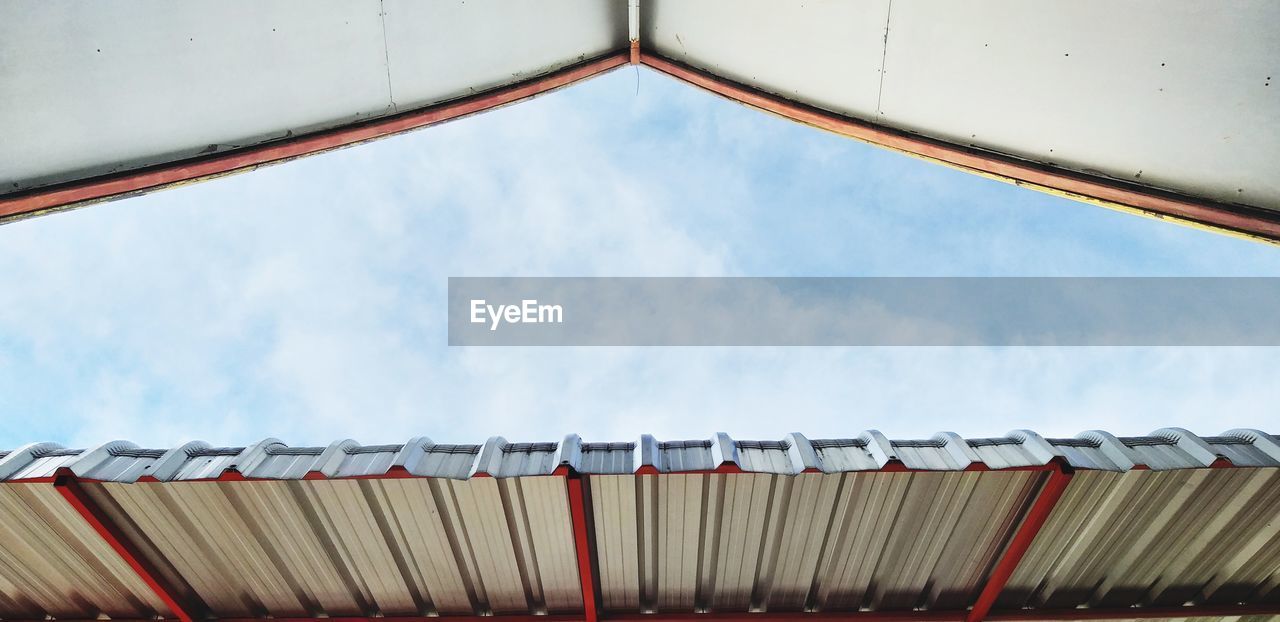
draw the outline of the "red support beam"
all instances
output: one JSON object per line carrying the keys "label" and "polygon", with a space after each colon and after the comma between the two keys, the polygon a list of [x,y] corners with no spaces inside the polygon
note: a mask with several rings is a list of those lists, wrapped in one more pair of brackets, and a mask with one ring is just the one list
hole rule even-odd
{"label": "red support beam", "polygon": [[[443,614],[438,616],[397,616],[375,617],[341,616],[325,618],[303,617],[247,618],[217,618],[215,622],[584,622],[581,615],[498,614],[481,616],[460,614]],[[129,621],[114,620],[110,622],[147,622],[145,621]]]}
{"label": "red support beam", "polygon": [[964,618],[966,611],[944,611],[900,610],[894,611],[791,612],[718,612],[698,613],[610,614],[604,618],[609,622],[803,622],[809,621],[816,622],[960,622]]}
{"label": "red support beam", "polygon": [[[793,612],[769,612],[753,613],[739,612],[627,614],[610,614],[600,619],[610,622],[957,622],[964,619],[966,611],[916,611]],[[994,622],[1071,621],[1155,619],[1181,619],[1199,617],[1280,616],[1280,604],[1264,605],[1205,605],[1174,607],[1140,607],[1053,609],[1043,610],[1029,609],[991,613],[986,619]],[[218,618],[215,622],[585,622],[580,615],[539,615],[504,614],[492,616],[444,615],[436,617],[409,616],[316,618],[306,617],[260,618]],[[155,622],[151,620],[115,619],[111,622]],[[57,622],[101,622],[94,620],[61,619]],[[12,622],[47,622],[43,620],[13,620]]]}
{"label": "red support beam", "polygon": [[1175,618],[1259,616],[1280,616],[1280,603],[1250,605],[1203,605],[1164,607],[1094,608],[1088,608],[1037,610],[1031,609],[990,613],[985,619],[996,622],[1028,622],[1041,620],[1052,621],[1162,619]]}
{"label": "red support beam", "polygon": [[594,555],[592,553],[590,531],[583,482],[580,475],[567,469],[559,471],[566,476],[569,505],[580,579],[585,622],[597,622],[600,618],[596,595]]}
{"label": "red support beam", "polygon": [[161,581],[159,574],[142,555],[83,488],[76,475],[64,467],[55,474],[53,483],[55,488],[80,515],[133,570],[136,574],[169,609],[182,622],[192,622],[195,618],[189,608],[183,604],[176,594]]}
{"label": "red support beam", "polygon": [[1031,546],[1035,538],[1048,519],[1070,481],[1073,471],[1058,458],[1046,465],[1050,470],[1047,479],[1001,558],[993,569],[973,607],[965,618],[966,622],[979,622],[986,619],[1006,584]]}

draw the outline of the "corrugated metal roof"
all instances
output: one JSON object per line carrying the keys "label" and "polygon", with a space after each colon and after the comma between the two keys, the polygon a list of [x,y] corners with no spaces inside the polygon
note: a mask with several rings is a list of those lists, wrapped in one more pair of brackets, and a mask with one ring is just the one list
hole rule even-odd
{"label": "corrugated metal roof", "polygon": [[1002,473],[889,473],[803,474],[792,477],[770,474],[693,474],[594,477],[591,481],[602,593],[606,610],[677,611],[769,611],[932,608],[957,609],[967,605],[1004,542],[1003,537],[1037,483],[1036,472],[1019,471]]}
{"label": "corrugated metal roof", "polygon": [[157,614],[168,616],[173,615],[135,574],[50,486],[13,485],[0,487],[0,615],[8,619],[40,619],[47,615],[71,618],[85,617],[86,609],[118,618],[139,618]]}
{"label": "corrugated metal roof", "polygon": [[1212,604],[1275,600],[1280,573],[1280,469],[1185,469],[1170,471],[1078,472],[1054,514],[1006,588],[1000,604],[1009,607],[1064,607],[1177,606],[1189,602]]}
{"label": "corrugated metal roof", "polygon": [[421,479],[219,482],[108,484],[101,489],[120,508],[113,520],[132,522],[212,610],[223,616],[400,615],[487,612],[562,612],[582,607],[563,481],[555,477],[503,479],[477,478],[465,481]]}
{"label": "corrugated metal roof", "polygon": [[[498,436],[474,445],[438,444],[422,436],[400,444],[364,446],[348,439],[317,447],[292,447],[270,438],[242,447],[213,447],[200,441],[160,450],[116,441],[82,451],[40,442],[0,454],[0,619],[173,617],[175,613],[131,570],[119,550],[144,564],[169,596],[200,618],[580,614],[583,604],[579,551],[585,541],[603,616],[640,613],[906,611],[965,612],[991,584],[994,569],[1014,557],[1015,541],[1054,472],[1070,479],[1040,532],[1015,556],[1012,577],[999,595],[995,612],[1196,605],[1280,604],[1280,442],[1259,430],[1234,430],[1204,438],[1179,429],[1162,429],[1143,437],[1118,437],[1095,430],[1062,440],[1020,430],[1003,437],[965,439],[948,432],[925,439],[890,439],[875,430],[847,438],[810,440],[798,433],[775,440],[736,440],[723,433],[707,439],[660,441],[648,435],[626,442],[584,442],[575,434],[556,442],[511,443]],[[86,510],[68,502],[68,485],[84,489]],[[580,481],[586,500],[577,507],[566,481]]]}

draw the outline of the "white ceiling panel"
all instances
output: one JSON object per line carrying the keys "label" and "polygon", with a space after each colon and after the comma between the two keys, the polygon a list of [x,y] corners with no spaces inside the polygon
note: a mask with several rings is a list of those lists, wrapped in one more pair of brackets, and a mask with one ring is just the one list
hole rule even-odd
{"label": "white ceiling panel", "polygon": [[168,3],[157,0],[122,0],[105,4],[54,0],[31,3],[7,0],[0,7],[0,136],[5,137],[0,155],[0,186],[11,191],[200,155],[346,123],[386,112],[390,107],[379,3],[375,0],[320,0],[304,3],[282,0]]}
{"label": "white ceiling panel", "polygon": [[390,77],[396,106],[401,110],[461,97],[526,79],[627,46],[625,3],[618,0],[545,0],[537,2],[508,2],[501,0],[447,0],[427,2],[408,0],[386,0],[386,42]]}
{"label": "white ceiling panel", "polygon": [[969,144],[1041,162],[1227,202],[1280,209],[1280,79],[1280,6],[1266,0],[1238,0],[1226,4],[1146,0],[1118,3],[1095,0],[1058,0],[1036,3],[1003,0],[957,3],[940,0],[899,0],[894,2],[889,26],[881,104],[882,122],[961,144]]}
{"label": "white ceiling panel", "polygon": [[869,119],[874,116],[878,93],[888,0],[857,2],[830,0],[779,3],[771,0],[644,0],[641,8],[642,44],[667,57],[790,99],[802,101],[836,112]]}

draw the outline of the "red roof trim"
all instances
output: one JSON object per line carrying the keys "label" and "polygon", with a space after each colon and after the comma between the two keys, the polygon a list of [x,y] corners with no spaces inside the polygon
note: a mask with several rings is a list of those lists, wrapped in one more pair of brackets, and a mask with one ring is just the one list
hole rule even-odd
{"label": "red roof trim", "polygon": [[453,101],[399,114],[200,158],[194,158],[132,171],[50,186],[0,198],[0,223],[85,205],[96,202],[144,193],[176,184],[238,172],[352,145],[460,118],[537,96],[625,65],[630,61],[630,50],[623,50],[553,72],[538,78]]}
{"label": "red roof trim", "polygon": [[526,82],[435,106],[224,153],[40,188],[0,198],[0,223],[78,207],[102,201],[140,194],[185,182],[210,178],[344,147],[471,115],[548,92],[636,61],[682,81],[742,103],[814,127],[975,172],[1058,192],[1077,199],[1096,200],[1147,214],[1280,243],[1280,215],[1261,208],[1210,201],[1094,175],[1079,173],[919,136],[790,101],[702,71],[633,46]]}
{"label": "red roof trim", "polygon": [[1004,178],[1018,184],[1024,183],[1058,191],[1080,198],[1093,199],[1138,210],[1154,216],[1166,217],[1215,228],[1228,230],[1275,242],[1280,242],[1280,215],[1263,209],[1219,203],[1127,183],[1095,175],[1086,175],[908,133],[787,100],[746,85],[731,81],[649,52],[641,52],[641,63],[667,75],[746,105],[801,123],[877,145],[949,164],[968,171]]}

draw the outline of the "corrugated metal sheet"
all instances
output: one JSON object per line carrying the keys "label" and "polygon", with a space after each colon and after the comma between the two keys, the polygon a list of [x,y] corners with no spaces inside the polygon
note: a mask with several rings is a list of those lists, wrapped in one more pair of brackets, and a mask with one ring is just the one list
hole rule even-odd
{"label": "corrugated metal sheet", "polygon": [[93,617],[100,613],[119,618],[144,618],[156,615],[172,615],[163,604],[51,486],[28,483],[0,486],[0,616],[9,619],[42,619],[45,615],[79,618],[91,611]]}
{"label": "corrugated metal sheet", "polygon": [[[630,442],[584,442],[575,434],[556,442],[512,443],[498,436],[476,445],[440,445],[422,436],[400,444],[363,446],[348,439],[320,447],[290,447],[276,439],[220,449],[198,441],[168,449],[148,449],[118,441],[81,451],[40,443],[1,453],[0,473],[0,619],[173,616],[59,491],[72,480],[178,601],[213,617],[413,616],[581,612],[583,604],[575,538],[588,537],[601,604],[606,613],[670,612],[961,611],[973,605],[1053,469],[1074,471],[1065,493],[996,603],[998,610],[1280,603],[1280,444],[1273,435],[1246,429],[1203,438],[1176,428],[1141,437],[1118,437],[1094,430],[1070,439],[1046,439],[1023,429],[1003,437],[965,439],[947,432],[928,439],[890,439],[875,430],[840,439],[735,440],[723,433],[708,439],[661,441],[647,435]],[[576,533],[565,476],[582,477],[586,498],[585,521]]]}
{"label": "corrugated metal sheet", "polygon": [[1188,603],[1226,604],[1247,601],[1275,601],[1280,580],[1280,469],[1183,469],[1170,471],[1078,472],[1054,513],[1005,590],[1000,604],[1006,607],[1065,607],[1178,606]]}
{"label": "corrugated metal sheet", "polygon": [[769,611],[932,608],[953,609],[966,607],[1035,487],[1038,473],[1000,472],[800,474],[792,477],[768,474],[705,474],[597,476],[590,479],[602,594],[606,610],[658,611]]}
{"label": "corrugated metal sheet", "polygon": [[390,615],[434,615],[440,613],[566,611],[582,607],[563,480],[552,476],[505,479],[478,478],[467,481],[424,479],[381,479],[191,482],[176,486],[160,483],[100,484],[121,511],[112,520],[133,523],[216,613],[233,616]]}

